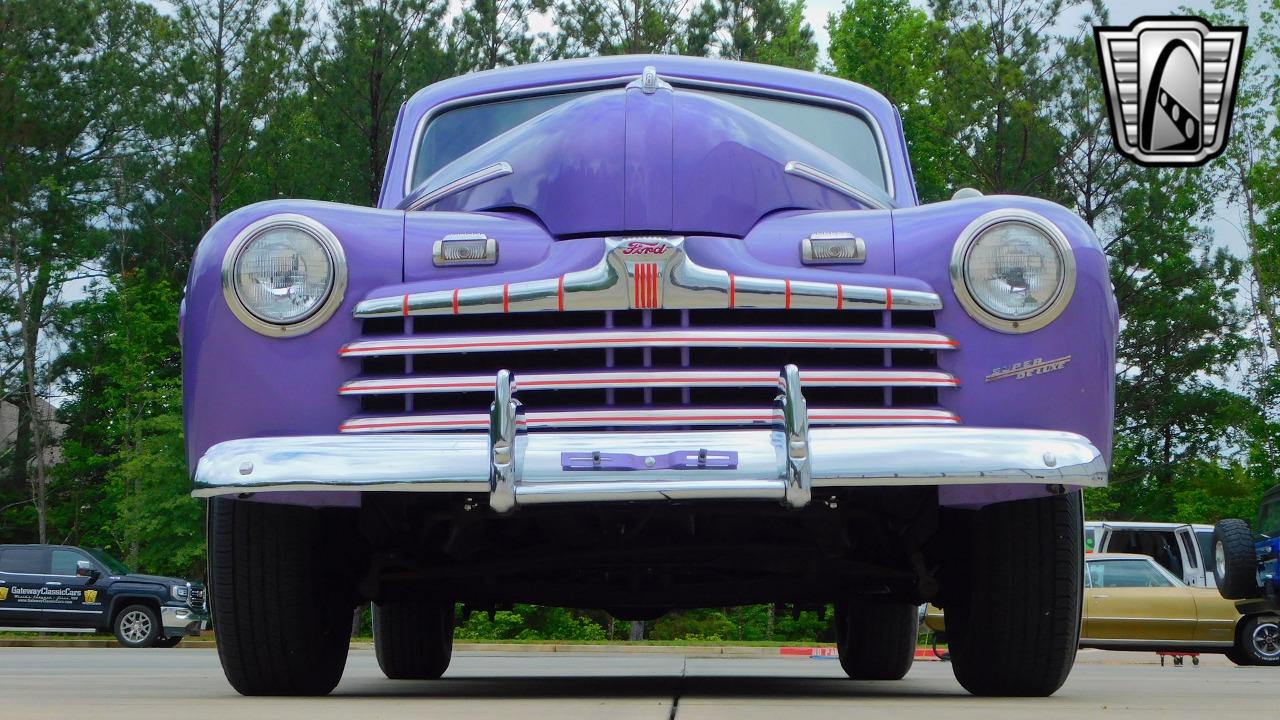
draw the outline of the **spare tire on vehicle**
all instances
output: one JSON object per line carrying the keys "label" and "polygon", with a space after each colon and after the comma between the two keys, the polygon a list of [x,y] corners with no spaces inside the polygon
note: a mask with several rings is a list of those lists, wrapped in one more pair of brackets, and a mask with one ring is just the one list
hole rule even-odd
{"label": "spare tire on vehicle", "polygon": [[1213,538],[1215,568],[1219,592],[1223,598],[1233,600],[1247,599],[1261,596],[1261,591],[1257,582],[1257,557],[1249,524],[1244,520],[1232,518],[1219,521],[1215,526]]}

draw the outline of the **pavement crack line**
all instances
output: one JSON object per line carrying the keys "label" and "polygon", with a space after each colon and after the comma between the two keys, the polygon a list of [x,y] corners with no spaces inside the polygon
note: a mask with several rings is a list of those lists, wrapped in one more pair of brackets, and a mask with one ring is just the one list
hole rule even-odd
{"label": "pavement crack line", "polygon": [[687,658],[682,658],[682,666],[680,675],[678,679],[673,697],[668,720],[676,720],[679,706],[679,702],[684,689],[684,685],[687,672]]}

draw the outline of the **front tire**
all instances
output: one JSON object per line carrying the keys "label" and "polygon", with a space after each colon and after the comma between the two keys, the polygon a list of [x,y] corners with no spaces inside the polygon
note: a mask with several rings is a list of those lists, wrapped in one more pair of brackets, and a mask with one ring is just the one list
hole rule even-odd
{"label": "front tire", "polygon": [[1257,570],[1258,562],[1251,531],[1247,522],[1240,519],[1223,519],[1216,524],[1213,535],[1215,568],[1219,593],[1225,599],[1236,600],[1262,596],[1257,583]]}
{"label": "front tire", "polygon": [[982,696],[1049,696],[1063,685],[1074,663],[1080,630],[1083,578],[1083,526],[1081,497],[1078,493],[994,504],[977,511],[948,511],[948,526],[958,552],[948,560],[945,594],[947,631],[952,668],[959,683],[972,694]]}
{"label": "front tire", "polygon": [[324,511],[308,508],[215,498],[210,504],[209,558],[214,627],[220,661],[231,685],[243,695],[323,695],[329,693],[342,677],[349,646],[350,620],[354,602],[349,582],[334,573],[332,541],[341,534],[327,532]]}
{"label": "front tire", "polygon": [[451,660],[455,611],[453,603],[432,602],[415,600],[400,600],[374,604],[373,623],[376,656],[379,666],[388,679],[438,679],[447,669]]}
{"label": "front tire", "polygon": [[914,661],[919,619],[918,606],[908,603],[888,603],[858,602],[838,604],[836,608],[836,637],[840,664],[850,678],[858,680],[900,680],[908,673]]}
{"label": "front tire", "polygon": [[113,626],[115,636],[120,644],[129,648],[142,648],[151,647],[158,643],[160,632],[160,621],[156,612],[151,608],[145,605],[138,604],[125,607],[116,617]]}

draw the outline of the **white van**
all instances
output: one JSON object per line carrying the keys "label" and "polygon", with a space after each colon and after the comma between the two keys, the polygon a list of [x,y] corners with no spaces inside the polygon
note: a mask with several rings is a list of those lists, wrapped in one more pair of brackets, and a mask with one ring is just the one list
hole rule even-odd
{"label": "white van", "polygon": [[1085,523],[1085,552],[1133,553],[1150,556],[1189,586],[1213,588],[1217,586],[1213,565],[1213,525],[1117,521],[1090,521]]}

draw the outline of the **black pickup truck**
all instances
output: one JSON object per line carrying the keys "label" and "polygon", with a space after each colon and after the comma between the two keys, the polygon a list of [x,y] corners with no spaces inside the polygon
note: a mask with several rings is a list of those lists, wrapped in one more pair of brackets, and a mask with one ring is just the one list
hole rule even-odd
{"label": "black pickup truck", "polygon": [[124,647],[173,647],[185,636],[198,634],[208,620],[205,586],[180,579],[134,573],[118,559],[103,550],[56,545],[0,545],[0,629],[76,632],[111,631]]}

